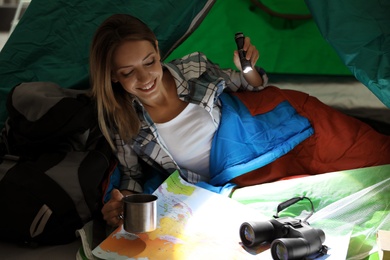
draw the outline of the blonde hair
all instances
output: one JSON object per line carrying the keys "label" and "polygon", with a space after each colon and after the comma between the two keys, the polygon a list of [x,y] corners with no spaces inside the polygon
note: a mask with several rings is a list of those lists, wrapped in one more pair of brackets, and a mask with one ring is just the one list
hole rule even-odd
{"label": "blonde hair", "polygon": [[132,104],[134,97],[123,89],[120,83],[115,83],[111,81],[112,67],[112,60],[113,54],[116,49],[123,41],[142,40],[148,41],[153,45],[156,50],[158,49],[156,45],[157,40],[155,35],[147,25],[137,18],[133,16],[125,14],[115,14],[106,19],[99,27],[95,33],[90,50],[90,68],[91,96],[95,99],[97,108],[99,126],[103,134],[114,150],[115,146],[112,140],[112,131],[115,127],[121,139],[127,142],[138,133],[140,128],[140,121]]}

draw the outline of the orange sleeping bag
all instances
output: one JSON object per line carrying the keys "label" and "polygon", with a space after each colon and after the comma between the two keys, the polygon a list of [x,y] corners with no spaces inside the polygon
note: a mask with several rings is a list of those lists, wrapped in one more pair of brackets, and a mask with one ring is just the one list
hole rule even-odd
{"label": "orange sleeping bag", "polygon": [[296,110],[300,115],[307,118],[314,129],[314,134],[302,142],[289,152],[268,165],[242,175],[231,180],[239,186],[247,186],[274,181],[299,175],[311,175],[343,170],[386,164],[390,164],[390,137],[379,133],[362,121],[346,115],[321,102],[316,98],[302,92],[291,90],[282,90],[276,87],[270,86],[259,92],[242,92],[234,93],[248,108],[252,114],[265,113],[277,106],[281,102],[287,100]]}

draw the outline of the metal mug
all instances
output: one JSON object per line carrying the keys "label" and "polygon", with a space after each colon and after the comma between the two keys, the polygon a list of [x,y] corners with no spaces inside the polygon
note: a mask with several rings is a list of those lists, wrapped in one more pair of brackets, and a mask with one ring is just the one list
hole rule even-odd
{"label": "metal mug", "polygon": [[148,194],[134,194],[123,197],[124,209],[124,218],[123,220],[124,230],[130,233],[138,233],[149,232],[155,230],[157,226],[157,201],[158,197],[154,195]]}

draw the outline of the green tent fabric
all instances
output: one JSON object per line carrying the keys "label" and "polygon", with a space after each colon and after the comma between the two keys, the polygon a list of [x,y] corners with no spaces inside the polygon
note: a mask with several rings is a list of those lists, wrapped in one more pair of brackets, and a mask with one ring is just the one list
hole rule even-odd
{"label": "green tent fabric", "polygon": [[323,36],[333,47],[354,76],[366,86],[388,107],[390,107],[390,5],[390,1],[374,0],[328,0],[324,1],[312,0],[305,0]]}
{"label": "green tent fabric", "polygon": [[44,81],[52,81],[65,88],[85,89],[89,87],[88,79],[88,68],[89,49],[93,34],[104,19],[115,13],[126,13],[134,15],[141,19],[153,29],[157,36],[162,55],[166,54],[189,34],[197,25],[213,4],[215,0],[200,0],[194,1],[190,0],[172,1],[148,0],[119,0],[115,1],[97,0],[80,1],[76,0],[33,0],[22,17],[9,39],[0,53],[0,127],[3,127],[4,122],[7,117],[7,113],[5,108],[6,98],[11,88],[23,82]]}
{"label": "green tent fabric", "polygon": [[[303,0],[217,0],[206,17],[196,30],[179,46],[173,52],[166,60],[182,57],[190,52],[201,51],[208,57],[222,67],[235,68],[233,61],[233,52],[236,47],[234,36],[236,32],[242,32],[250,38],[260,52],[260,58],[257,64],[262,67],[270,74],[330,75],[352,75],[332,48],[322,37],[315,22],[312,18],[298,19],[299,15],[306,16],[309,12]],[[261,3],[273,11],[268,11],[260,8],[254,3]],[[298,16],[296,17],[288,18],[288,11]],[[275,13],[285,14],[287,17],[279,16]]]}
{"label": "green tent fabric", "polygon": [[[227,68],[235,68],[232,59],[232,53],[235,48],[234,35],[238,30],[249,36],[260,52],[261,56],[258,63],[270,74],[331,75],[354,75],[376,94],[386,105],[390,107],[389,66],[389,43],[388,39],[389,19],[386,12],[390,4],[377,0],[372,2],[347,0],[340,1],[286,0],[198,0],[166,1],[120,0],[116,1],[98,0],[77,1],[73,0],[33,0],[6,44],[0,53],[0,127],[2,127],[7,116],[5,108],[5,99],[11,88],[22,82],[41,81],[52,81],[65,88],[88,88],[88,55],[91,38],[98,25],[107,17],[114,13],[127,13],[135,15],[147,22],[157,35],[164,60],[168,61],[172,59],[181,57],[193,51],[202,51],[213,61]],[[259,9],[259,4],[267,7]],[[307,17],[310,12],[314,18]]]}

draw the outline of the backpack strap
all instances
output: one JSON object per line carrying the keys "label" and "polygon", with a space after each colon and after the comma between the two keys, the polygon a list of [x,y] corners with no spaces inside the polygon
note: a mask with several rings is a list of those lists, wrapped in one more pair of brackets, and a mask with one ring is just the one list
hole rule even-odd
{"label": "backpack strap", "polygon": [[19,160],[19,157],[17,156],[9,155],[6,155],[2,156],[2,159],[0,163],[0,183],[1,181],[9,170],[17,164]]}
{"label": "backpack strap", "polygon": [[0,182],[4,177],[9,170],[16,165],[20,158],[19,156],[9,154],[9,150],[6,133],[6,129],[4,128],[1,134],[0,139]]}
{"label": "backpack strap", "polygon": [[0,235],[0,239],[5,239],[9,241],[21,242],[26,244],[35,243],[49,243],[58,244],[69,243],[75,239],[75,231],[83,226],[83,222],[72,199],[59,183],[50,178],[45,172],[62,160],[65,154],[59,153],[52,153],[41,156],[37,162],[25,161],[21,161],[9,170],[0,183],[0,197],[7,201],[3,205],[4,214],[0,214],[0,222],[6,224],[1,226],[2,231]]}

